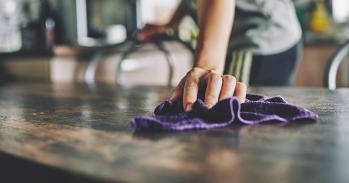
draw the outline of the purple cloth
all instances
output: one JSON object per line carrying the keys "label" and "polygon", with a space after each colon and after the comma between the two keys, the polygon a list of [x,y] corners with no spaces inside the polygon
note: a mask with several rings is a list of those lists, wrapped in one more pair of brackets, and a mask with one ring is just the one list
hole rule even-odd
{"label": "purple cloth", "polygon": [[202,129],[218,128],[225,127],[233,123],[238,123],[250,125],[273,121],[282,122],[284,123],[292,121],[315,121],[318,119],[318,115],[302,107],[289,104],[281,97],[279,96],[268,98],[264,96],[253,94],[247,94],[245,103],[240,105],[236,97],[234,97],[220,101],[210,109],[207,109],[204,105],[203,101],[199,99],[194,103],[192,112],[184,112],[182,105],[182,102],[178,101],[173,102],[169,101],[164,102],[157,106],[154,112],[154,115],[148,115],[131,119],[131,126],[137,131],[162,130],[179,130]]}

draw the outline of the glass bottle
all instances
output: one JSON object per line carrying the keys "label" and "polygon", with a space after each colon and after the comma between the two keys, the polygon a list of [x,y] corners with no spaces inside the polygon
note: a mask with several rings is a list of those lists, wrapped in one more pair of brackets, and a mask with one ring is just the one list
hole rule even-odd
{"label": "glass bottle", "polygon": [[19,19],[18,0],[0,0],[0,52],[14,52],[20,50],[21,48],[22,43],[21,36],[19,28]]}

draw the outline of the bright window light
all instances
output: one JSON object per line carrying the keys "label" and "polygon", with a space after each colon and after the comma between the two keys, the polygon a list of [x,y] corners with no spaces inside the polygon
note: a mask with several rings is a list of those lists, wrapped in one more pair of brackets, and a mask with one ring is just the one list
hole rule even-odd
{"label": "bright window light", "polygon": [[349,1],[347,0],[332,0],[333,12],[333,16],[336,22],[343,23],[349,20]]}

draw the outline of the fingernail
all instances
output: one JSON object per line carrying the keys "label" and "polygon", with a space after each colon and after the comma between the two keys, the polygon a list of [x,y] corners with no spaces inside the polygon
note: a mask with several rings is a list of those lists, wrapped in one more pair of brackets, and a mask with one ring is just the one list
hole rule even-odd
{"label": "fingernail", "polygon": [[185,107],[185,111],[187,112],[192,110],[192,104],[187,104]]}
{"label": "fingernail", "polygon": [[241,104],[245,102],[245,99],[243,98],[238,98],[239,103]]}
{"label": "fingernail", "polygon": [[171,96],[169,100],[171,101],[175,101],[175,97],[173,97]]}
{"label": "fingernail", "polygon": [[210,104],[205,104],[205,107],[209,109],[210,108],[213,106]]}

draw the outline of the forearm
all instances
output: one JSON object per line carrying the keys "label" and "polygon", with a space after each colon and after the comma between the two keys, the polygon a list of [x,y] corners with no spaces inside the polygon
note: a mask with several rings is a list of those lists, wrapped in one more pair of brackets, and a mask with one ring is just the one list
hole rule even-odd
{"label": "forearm", "polygon": [[181,2],[175,11],[171,19],[167,25],[169,27],[174,28],[172,29],[177,29],[181,20],[186,16],[187,12],[186,13],[187,8],[186,10],[186,5],[185,1],[187,0],[182,0]]}
{"label": "forearm", "polygon": [[214,70],[219,73],[223,73],[226,54],[228,43],[229,40],[233,22],[235,5],[235,0],[198,0],[198,9],[200,32],[198,42],[197,53],[196,51],[194,66],[202,68],[209,70]]}

